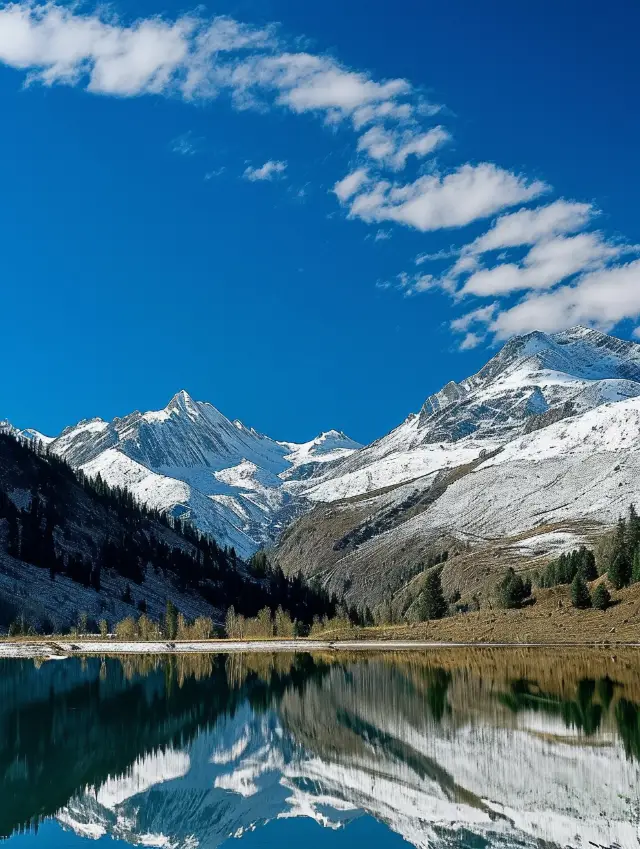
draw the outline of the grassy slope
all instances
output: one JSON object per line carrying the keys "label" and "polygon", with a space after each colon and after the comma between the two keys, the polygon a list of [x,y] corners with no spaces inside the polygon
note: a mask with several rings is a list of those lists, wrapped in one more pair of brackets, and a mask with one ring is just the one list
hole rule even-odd
{"label": "grassy slope", "polygon": [[[579,645],[640,643],[640,582],[619,592],[612,592],[613,604],[607,611],[579,610],[572,607],[570,599],[570,587],[564,586],[535,591],[536,603],[520,610],[489,609],[478,612],[457,615],[436,621],[337,631],[327,631],[316,635],[312,638],[322,641],[359,640],[406,640],[465,643],[494,643],[519,644],[532,643],[544,645],[567,644]],[[591,584],[591,590],[597,585],[597,581]]]}
{"label": "grassy slope", "polygon": [[[320,638],[347,639],[406,639],[463,642],[488,642],[523,643],[531,642],[544,644],[567,643],[592,644],[596,642],[627,643],[640,642],[640,583],[618,592],[612,592],[614,604],[607,611],[577,610],[571,606],[569,586],[561,586],[545,590],[536,589],[536,603],[520,610],[507,610],[489,609],[422,623],[395,625],[363,629],[353,632],[328,632]],[[593,582],[591,589],[598,583]]]}

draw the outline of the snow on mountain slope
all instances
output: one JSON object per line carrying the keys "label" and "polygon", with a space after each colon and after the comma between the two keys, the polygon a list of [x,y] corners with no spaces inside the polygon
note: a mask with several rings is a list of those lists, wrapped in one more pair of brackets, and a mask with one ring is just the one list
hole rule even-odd
{"label": "snow on mountain slope", "polygon": [[[110,484],[130,487],[144,502],[176,516],[188,516],[196,525],[247,556],[261,545],[273,543],[285,527],[313,504],[362,496],[410,482],[423,486],[472,463],[481,466],[457,483],[451,492],[469,491],[470,527],[480,534],[484,516],[492,517],[492,504],[475,488],[475,481],[490,480],[522,475],[523,500],[502,514],[513,517],[519,527],[533,527],[544,515],[587,515],[609,521],[621,498],[635,492],[632,482],[621,487],[608,479],[607,452],[633,453],[633,399],[640,399],[640,346],[581,326],[552,335],[536,332],[510,340],[478,373],[458,383],[451,382],[426,399],[420,411],[411,415],[392,432],[363,449],[339,431],[330,431],[305,444],[277,441],[227,418],[209,403],[196,402],[185,392],[179,392],[163,410],[129,415],[109,422],[94,418],[67,429],[49,444],[52,450],[92,476],[99,473]],[[461,521],[446,506],[449,496],[429,510],[429,518],[459,530]],[[532,452],[547,464],[537,478],[527,478]],[[591,486],[602,479],[609,506],[603,512]],[[486,534],[491,535],[505,525],[496,506],[496,520],[487,518]],[[493,499],[498,506],[515,489],[506,485]],[[619,413],[603,412],[603,420],[582,417],[609,408]],[[589,466],[588,453],[595,451],[601,459]]]}
{"label": "snow on mountain slope", "polygon": [[329,501],[354,496],[468,462],[496,449],[528,430],[596,408],[600,405],[640,396],[640,345],[623,341],[583,326],[552,335],[536,332],[510,340],[478,373],[458,384],[451,382],[426,400],[420,412],[409,416],[398,428],[366,448],[350,456],[315,481],[305,494],[314,501]]}
{"label": "snow on mountain slope", "polygon": [[[628,849],[638,846],[634,790],[640,777],[639,764],[626,757],[622,741],[606,726],[592,739],[573,733],[563,721],[526,711],[513,719],[497,704],[492,718],[479,714],[472,719],[452,713],[437,722],[430,718],[422,693],[413,686],[396,693],[397,673],[392,665],[384,678],[352,665],[346,670],[331,670],[328,681],[292,689],[260,715],[244,705],[178,748],[139,758],[129,772],[78,794],[56,816],[62,824],[86,836],[109,834],[130,844],[190,848],[196,846],[215,847],[275,820],[309,816],[325,828],[340,828],[362,813],[370,814],[415,847],[445,847],[461,842],[492,847],[532,846],[543,840],[550,846],[617,846]],[[359,684],[356,696],[351,680]]]}
{"label": "snow on mountain slope", "polygon": [[[503,569],[512,563],[500,561],[495,548],[489,556],[486,551],[506,540],[518,538],[549,526],[565,530],[557,544],[565,551],[581,543],[569,530],[589,527],[597,536],[597,528],[613,525],[632,502],[640,502],[640,397],[623,402],[608,404],[510,441],[501,451],[456,476],[421,512],[401,514],[396,522],[384,523],[402,499],[407,501],[407,486],[372,500],[373,507],[364,526],[373,532],[360,535],[361,543],[346,547],[328,573],[335,586],[341,586],[346,574],[351,579],[353,598],[378,603],[384,588],[383,581],[401,573],[438,539],[453,539],[473,545],[474,554],[470,562],[471,574],[463,585],[481,586],[484,579],[493,587],[498,575],[491,569]],[[311,572],[326,550],[335,550],[335,533],[324,531],[329,540],[324,546],[315,540],[316,554],[305,559],[305,565]],[[535,557],[535,536],[527,541],[510,547],[515,557]],[[434,476],[424,479],[422,491],[428,495]],[[450,568],[461,581],[453,560]],[[279,560],[286,572],[288,564]],[[542,550],[554,549],[547,543]],[[446,581],[448,564],[442,578]]]}
{"label": "snow on mountain slope", "polygon": [[485,538],[514,534],[542,524],[569,519],[587,519],[606,524],[613,524],[640,495],[640,397],[629,401],[606,405],[512,441],[502,451],[450,486],[442,497],[417,522],[428,523],[430,527],[445,527],[464,536],[468,533]]}
{"label": "snow on mountain slope", "polygon": [[161,411],[139,412],[108,422],[98,419],[87,420],[64,430],[60,436],[50,441],[50,449],[90,476],[100,475],[111,486],[126,486],[144,503],[178,517],[188,517],[200,529],[215,536],[222,544],[233,545],[241,556],[248,556],[264,543],[272,540],[287,516],[297,509],[284,483],[287,474],[310,477],[317,468],[343,458],[358,448],[358,444],[336,431],[330,431],[307,443],[278,442],[236,421],[232,422],[210,404],[194,400],[182,390]]}

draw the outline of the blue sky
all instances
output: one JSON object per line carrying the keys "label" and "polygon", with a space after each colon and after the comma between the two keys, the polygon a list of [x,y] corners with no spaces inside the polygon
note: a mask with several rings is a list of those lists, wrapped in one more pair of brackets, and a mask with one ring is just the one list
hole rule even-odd
{"label": "blue sky", "polygon": [[192,8],[149,1],[109,6],[0,5],[0,85],[6,128],[0,139],[1,332],[6,354],[0,415],[51,434],[83,417],[162,407],[180,387],[276,438],[303,440],[333,426],[366,443],[395,426],[445,382],[472,374],[510,334],[588,323],[632,339],[640,311],[639,196],[636,38],[640,9],[629,2],[558,2],[536,4],[359,0],[301,3],[297,0],[244,0]]}

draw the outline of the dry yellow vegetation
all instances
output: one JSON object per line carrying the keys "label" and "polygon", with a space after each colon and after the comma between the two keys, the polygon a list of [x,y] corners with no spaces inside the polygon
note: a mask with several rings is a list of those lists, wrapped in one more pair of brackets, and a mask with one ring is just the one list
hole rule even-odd
{"label": "dry yellow vegetation", "polygon": [[[569,586],[563,585],[548,589],[535,589],[536,603],[518,610],[486,609],[426,622],[383,626],[359,629],[326,631],[316,635],[319,639],[417,640],[469,643],[550,644],[592,645],[598,643],[640,643],[640,582],[618,592],[612,592],[612,606],[605,611],[593,610],[578,610],[572,607]],[[603,579],[590,584],[591,591]]]}

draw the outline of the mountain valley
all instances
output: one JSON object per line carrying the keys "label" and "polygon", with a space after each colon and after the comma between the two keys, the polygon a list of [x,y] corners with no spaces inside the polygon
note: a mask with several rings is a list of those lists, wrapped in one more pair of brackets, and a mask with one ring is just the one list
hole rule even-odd
{"label": "mountain valley", "polygon": [[184,518],[245,558],[263,547],[287,575],[302,573],[352,603],[374,607],[396,602],[404,617],[419,591],[423,569],[447,555],[441,576],[446,593],[483,605],[504,568],[529,569],[583,543],[593,544],[640,495],[640,346],[582,326],[551,335],[538,332],[511,339],[478,373],[458,383],[449,382],[389,434],[363,448],[340,431],[329,431],[306,443],[277,441],[226,417],[212,406],[179,392],[163,410],[132,414],[109,422],[97,419],[84,420],[53,438],[23,430],[22,438],[45,442],[47,450],[87,476],[130,491],[139,503],[176,519]]}

